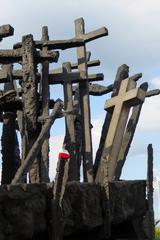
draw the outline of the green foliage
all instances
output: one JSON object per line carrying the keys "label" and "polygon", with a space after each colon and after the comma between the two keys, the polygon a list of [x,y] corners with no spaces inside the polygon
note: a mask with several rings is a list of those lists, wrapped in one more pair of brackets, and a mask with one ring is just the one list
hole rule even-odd
{"label": "green foliage", "polygon": [[160,240],[160,227],[155,227],[155,240]]}

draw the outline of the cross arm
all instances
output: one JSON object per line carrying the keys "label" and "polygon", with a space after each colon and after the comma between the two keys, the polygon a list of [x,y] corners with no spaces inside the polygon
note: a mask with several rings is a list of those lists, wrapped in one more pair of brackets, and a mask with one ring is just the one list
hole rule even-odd
{"label": "cross arm", "polygon": [[87,33],[81,36],[83,36],[82,38],[84,39],[85,43],[89,42],[102,37],[105,36],[109,35],[108,34],[108,29],[105,27],[101,27],[103,28],[100,28],[94,31]]}
{"label": "cross arm", "polygon": [[11,36],[14,34],[14,29],[11,25],[7,24],[8,25],[4,25],[0,26],[0,40],[1,40],[6,37]]}
{"label": "cross arm", "polygon": [[150,97],[155,96],[160,94],[160,89],[153,89],[155,90],[151,90],[147,92],[146,97]]}
{"label": "cross arm", "polygon": [[132,90],[130,90],[130,91],[126,93],[126,97],[125,97],[124,101],[132,105],[133,106],[137,105],[143,102],[145,98],[146,94],[147,93],[140,88],[136,88]]}
{"label": "cross arm", "polygon": [[[113,84],[111,84],[107,86],[105,86],[97,84],[93,84],[89,85],[89,94],[95,96],[101,96],[108,93],[113,91]],[[137,81],[143,76],[141,75],[143,74],[139,73],[137,74],[136,74],[130,77],[129,79],[132,81]],[[154,94],[158,93],[158,92],[157,90],[152,93]]]}
{"label": "cross arm", "polygon": [[[101,65],[100,64],[100,60],[91,60],[93,61],[88,61],[87,63],[87,67],[92,67]],[[62,71],[63,73],[62,68],[56,68],[58,69],[51,70],[50,73],[53,74],[62,73]],[[73,63],[72,65],[71,63],[71,69],[77,69],[78,68],[78,64],[77,63]]]}
{"label": "cross arm", "polygon": [[85,32],[84,27],[84,19],[82,18],[78,18],[80,19],[76,19],[75,22],[76,29],[76,33],[79,38],[84,39],[85,43],[89,42],[91,41],[108,35],[108,29],[105,27],[100,28],[96,30],[92,31],[88,33],[83,33]]}
{"label": "cross arm", "polygon": [[[86,34],[82,34],[79,38],[73,38],[66,40],[57,40],[39,41],[35,41],[34,43],[36,47],[36,48],[43,49],[41,48],[47,46],[49,50],[58,49],[64,50],[70,48],[84,46],[85,43],[89,42],[102,37],[108,35],[108,31],[107,28],[103,27],[91,32],[90,32]],[[23,43],[19,42],[13,45],[13,47],[14,49],[21,48],[22,44]]]}
{"label": "cross arm", "polygon": [[[21,49],[11,50],[5,49],[7,50],[0,50],[0,64],[5,64],[19,62],[22,60],[22,51]],[[40,51],[36,51],[35,54],[36,62],[44,62],[42,61],[56,62],[58,61],[59,53],[60,52],[54,51],[50,51],[46,52]]]}
{"label": "cross arm", "polygon": [[[35,41],[34,43],[36,47],[37,48],[42,49],[42,47],[46,47],[49,49],[47,50],[59,49],[64,50],[70,48],[81,46],[82,46],[86,43],[85,42],[83,39],[79,38],[71,38],[73,39],[63,40],[55,40],[41,41],[43,40],[39,41]],[[22,44],[23,43],[19,42],[15,44],[14,44],[13,48],[16,49],[21,48]]]}
{"label": "cross arm", "polygon": [[88,75],[88,78],[84,77],[83,78],[79,72],[71,72],[73,73],[62,74],[64,73],[50,74],[49,75],[49,84],[63,84],[65,80],[66,82],[68,78],[72,83],[76,83],[87,80],[90,82],[91,81],[100,81],[104,79],[104,75],[101,73],[96,74],[92,74]]}
{"label": "cross arm", "polygon": [[119,95],[112,98],[106,101],[105,106],[105,110],[109,110],[108,111],[113,108],[116,104],[117,103],[121,101],[122,101],[133,106],[137,105],[143,102],[145,98],[146,94],[147,93],[140,88],[135,88],[125,93],[125,96],[119,96]]}

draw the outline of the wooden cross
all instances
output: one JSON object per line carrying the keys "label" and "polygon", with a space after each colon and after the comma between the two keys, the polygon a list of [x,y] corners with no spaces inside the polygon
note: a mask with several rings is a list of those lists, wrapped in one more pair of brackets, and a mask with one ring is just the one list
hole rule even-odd
{"label": "wooden cross", "polygon": [[[81,114],[82,130],[82,149],[83,163],[84,181],[89,182],[93,182],[93,162],[92,149],[91,130],[90,125],[91,127],[90,120],[90,107],[89,100],[88,83],[88,79],[86,55],[86,50],[85,46],[83,46],[77,48],[78,68],[80,72],[81,76],[85,77],[87,81],[83,82],[79,82],[79,101]],[[81,18],[75,20],[75,30],[76,36],[77,38],[86,39],[87,35],[90,35],[90,39],[93,40],[98,37],[95,36],[97,35],[95,31],[85,35],[84,22],[83,18]],[[108,33],[107,29],[103,28],[105,33],[106,36]]]}
{"label": "wooden cross", "polygon": [[[84,46],[86,42],[87,43],[94,40],[104,36],[108,35],[108,31],[105,27],[101,27],[101,28],[94,30],[96,31],[89,32],[89,33],[78,36],[75,37],[67,40],[49,40],[43,41],[43,39],[40,41],[34,41],[34,44],[36,48],[42,49],[43,47],[47,47],[49,50],[58,49],[64,50],[70,48],[82,46]],[[22,44],[21,42],[14,44],[14,49],[21,48]]]}
{"label": "wooden cross", "polygon": [[105,143],[105,145],[101,159],[101,160],[97,175],[96,182],[99,182],[105,185],[106,184],[108,183],[104,183],[103,180],[106,176],[104,176],[104,171],[106,175],[106,168],[108,168],[107,175],[108,173],[108,180],[110,181],[114,180],[115,168],[117,159],[120,149],[123,136],[125,128],[127,122],[130,109],[130,107],[138,104],[144,101],[145,97],[145,93],[142,89],[138,88],[135,88],[135,82],[132,81],[128,79],[126,79],[122,81],[122,82],[117,96],[112,98],[106,102],[105,106],[105,110],[109,111],[109,110],[114,108],[111,121]]}

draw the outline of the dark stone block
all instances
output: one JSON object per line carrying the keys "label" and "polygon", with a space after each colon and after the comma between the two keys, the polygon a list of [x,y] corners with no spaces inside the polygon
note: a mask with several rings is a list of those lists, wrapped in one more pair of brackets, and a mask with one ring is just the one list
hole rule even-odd
{"label": "dark stone block", "polygon": [[[53,189],[53,184],[19,184],[17,185],[6,185],[0,186],[0,240],[39,240],[43,239],[48,240],[49,231],[48,231],[51,221],[51,201]],[[91,235],[93,240],[103,239],[102,230],[103,230],[104,218],[106,209],[103,208],[104,204],[104,191],[99,185],[75,182],[71,182],[67,184],[62,203],[62,210],[64,233],[64,239],[70,239],[74,238],[79,239],[84,238],[87,233],[88,239]],[[109,184],[110,188],[110,217],[112,228],[119,230],[120,226],[135,219],[142,219],[145,215],[147,210],[146,203],[146,181],[118,181]]]}

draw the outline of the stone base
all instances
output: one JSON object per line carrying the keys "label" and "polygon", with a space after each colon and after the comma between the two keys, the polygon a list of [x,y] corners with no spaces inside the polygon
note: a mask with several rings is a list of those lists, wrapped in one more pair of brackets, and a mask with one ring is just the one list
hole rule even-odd
{"label": "stone base", "polygon": [[[113,230],[125,222],[133,222],[134,219],[142,219],[147,210],[146,197],[146,181],[120,181],[116,182],[110,183],[110,204],[105,206],[104,191],[100,186],[93,184],[80,183],[76,182],[71,182],[67,185],[62,204],[63,225],[64,233],[64,239],[81,239],[87,236],[87,239],[104,239],[104,222],[110,221],[111,225],[111,229],[112,235],[116,235],[112,231]],[[13,186],[9,185],[0,186],[0,240],[49,240],[49,236],[51,224],[51,203],[53,188],[53,184],[22,184]],[[107,206],[109,206],[109,210],[108,212]]]}

